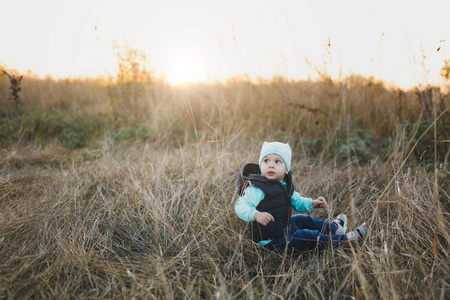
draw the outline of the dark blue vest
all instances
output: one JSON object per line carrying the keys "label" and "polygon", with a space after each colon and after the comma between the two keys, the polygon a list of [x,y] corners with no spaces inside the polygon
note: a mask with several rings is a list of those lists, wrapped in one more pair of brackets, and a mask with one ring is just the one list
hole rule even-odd
{"label": "dark blue vest", "polygon": [[294,186],[292,182],[292,173],[290,170],[284,179],[287,184],[286,189],[280,181],[268,179],[260,174],[251,174],[245,178],[250,186],[254,186],[259,188],[264,192],[265,196],[256,208],[260,212],[269,212],[274,218],[276,222],[270,222],[268,225],[264,226],[254,221],[249,223],[250,234],[254,242],[258,242],[262,240],[266,240],[278,238],[284,236],[289,225],[292,211],[292,205],[291,198],[294,191]]}

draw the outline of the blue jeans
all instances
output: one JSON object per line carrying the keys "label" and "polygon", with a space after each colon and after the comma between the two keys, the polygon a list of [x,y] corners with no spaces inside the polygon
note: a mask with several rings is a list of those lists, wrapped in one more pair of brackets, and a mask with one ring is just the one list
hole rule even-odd
{"label": "blue jeans", "polygon": [[335,247],[340,247],[348,243],[348,241],[345,235],[334,235],[337,229],[337,225],[335,223],[317,220],[307,215],[297,214],[291,217],[290,222],[291,228],[288,228],[285,236],[273,240],[264,246],[270,250],[281,251],[287,247],[289,251],[296,249],[299,250],[306,250],[316,248],[322,249],[332,245]]}

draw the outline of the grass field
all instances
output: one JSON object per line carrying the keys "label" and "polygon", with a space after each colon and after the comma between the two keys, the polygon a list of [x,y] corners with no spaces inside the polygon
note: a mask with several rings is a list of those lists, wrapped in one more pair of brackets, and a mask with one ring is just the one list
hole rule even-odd
{"label": "grass field", "polygon": [[[16,117],[9,99],[9,84],[5,77],[0,78],[1,111],[0,188],[0,299],[48,298],[61,299],[200,299],[447,299],[450,292],[449,263],[449,220],[450,204],[449,168],[450,96],[437,89],[406,91],[390,88],[371,79],[354,76],[343,81],[295,82],[279,78],[255,83],[243,78],[235,78],[225,83],[172,87],[160,82],[129,82],[120,84],[91,79],[82,80],[22,79],[20,129],[15,131]],[[292,167],[296,189],[305,197],[327,197],[329,209],[310,212],[316,218],[330,220],[339,213],[346,213],[352,228],[364,221],[370,222],[371,231],[365,242],[353,248],[274,254],[256,245],[247,238],[246,224],[234,214],[236,174],[243,163],[257,160],[263,140],[288,141],[293,149]]]}

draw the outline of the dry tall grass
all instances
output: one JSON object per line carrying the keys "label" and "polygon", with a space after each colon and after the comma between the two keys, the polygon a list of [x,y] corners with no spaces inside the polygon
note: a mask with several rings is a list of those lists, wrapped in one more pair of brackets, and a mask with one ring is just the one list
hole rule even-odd
{"label": "dry tall grass", "polygon": [[[404,163],[411,145],[403,130],[395,130],[402,120],[418,121],[423,110],[419,101],[393,98],[396,92],[359,84],[342,86],[326,83],[291,83],[280,79],[258,85],[239,80],[218,86],[199,85],[194,89],[177,89],[161,85],[149,90],[146,98],[139,103],[139,114],[155,129],[155,136],[146,142],[126,145],[118,143],[106,135],[93,146],[79,150],[68,150],[57,144],[18,143],[0,150],[0,299],[53,298],[197,299],[202,298],[231,299],[261,298],[274,299],[375,299],[446,299],[450,291],[449,268],[449,181],[447,164],[429,173],[419,166]],[[351,228],[365,220],[371,223],[371,233],[363,244],[353,248],[276,254],[262,249],[247,238],[245,224],[234,214],[236,172],[245,161],[256,161],[262,140],[275,138],[291,141],[294,149],[293,168],[295,185],[302,195],[314,197],[321,195],[328,199],[330,209],[313,211],[313,217],[330,220],[339,213],[347,213]],[[339,133],[336,127],[340,124],[349,131],[354,130],[350,124],[363,124],[372,132],[389,133],[394,138],[390,156],[363,163],[349,156],[345,163],[328,155]],[[83,95],[93,96],[82,89],[73,93],[73,105],[88,111],[91,104],[103,114],[107,112],[110,102],[91,102],[93,98],[81,105]],[[323,150],[313,159],[305,152],[305,140],[322,139]],[[49,106],[62,104],[57,99],[49,101],[26,97],[37,109],[48,110]],[[106,88],[93,93],[107,98]],[[58,84],[44,81],[39,84]]]}

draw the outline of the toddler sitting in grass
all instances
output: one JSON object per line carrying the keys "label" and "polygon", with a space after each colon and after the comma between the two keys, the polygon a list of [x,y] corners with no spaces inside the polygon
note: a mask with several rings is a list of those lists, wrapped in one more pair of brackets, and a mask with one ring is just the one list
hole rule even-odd
{"label": "toddler sitting in grass", "polygon": [[292,180],[292,173],[290,169],[292,152],[288,144],[277,142],[264,142],[259,159],[259,165],[249,163],[244,166],[240,173],[240,192],[241,196],[235,206],[235,213],[243,220],[249,222],[250,233],[254,242],[270,250],[283,251],[286,247],[290,250],[296,249],[303,250],[317,247],[323,248],[332,243],[336,247],[344,245],[350,240],[364,239],[368,233],[369,229],[366,223],[361,224],[356,230],[347,233],[347,217],[343,214],[338,215],[333,222],[321,221],[304,214],[292,214],[292,208],[299,212],[309,212],[316,208],[327,208],[327,201],[322,196],[316,199],[304,198],[295,190]]}

